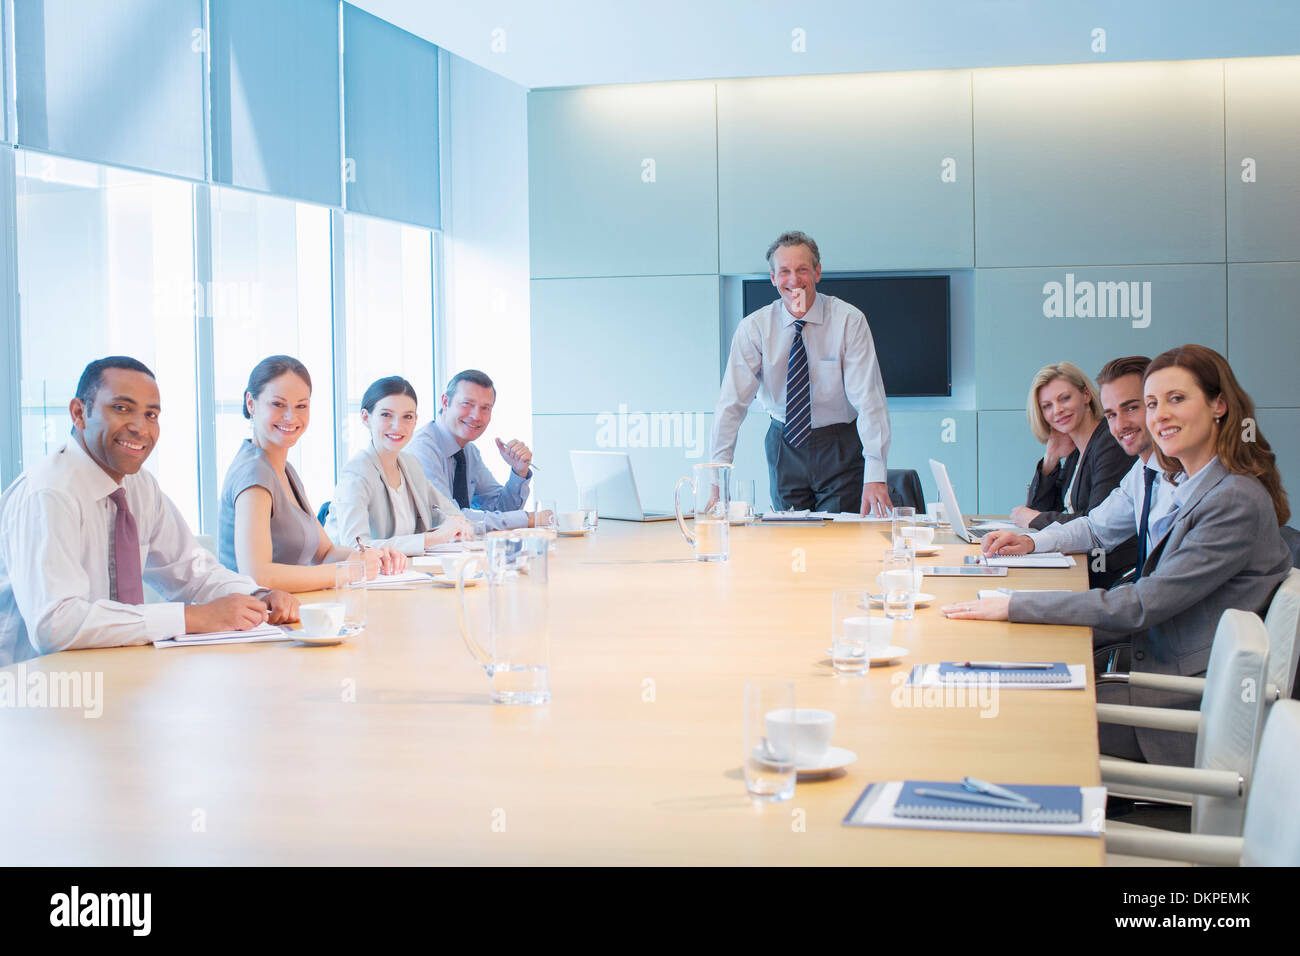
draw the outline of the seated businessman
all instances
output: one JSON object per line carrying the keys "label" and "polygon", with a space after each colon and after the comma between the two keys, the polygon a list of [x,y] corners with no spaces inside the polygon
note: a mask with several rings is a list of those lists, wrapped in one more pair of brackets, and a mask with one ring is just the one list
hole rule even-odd
{"label": "seated businessman", "polygon": [[[73,422],[71,440],[19,476],[0,498],[0,665],[62,650],[142,644],[183,634],[247,629],[263,623],[297,621],[298,601],[287,593],[259,588],[253,580],[224,568],[212,553],[200,547],[180,513],[143,466],[159,439],[160,397],[153,373],[136,359],[114,355],[88,364],[68,408]],[[147,582],[169,602],[145,604],[143,586]]]}
{"label": "seated businessman", "polygon": [[522,440],[496,441],[497,450],[511,469],[506,485],[499,484],[487,467],[474,443],[488,428],[497,393],[492,381],[483,371],[468,369],[455,374],[442,396],[439,415],[416,432],[408,449],[419,461],[427,477],[436,489],[454,501],[470,522],[483,521],[489,530],[514,529],[533,526],[534,515],[522,509],[529,495],[532,452]]}

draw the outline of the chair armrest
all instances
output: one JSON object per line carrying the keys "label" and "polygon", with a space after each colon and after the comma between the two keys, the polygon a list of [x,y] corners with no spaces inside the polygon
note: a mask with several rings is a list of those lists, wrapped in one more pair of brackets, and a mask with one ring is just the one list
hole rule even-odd
{"label": "chair armrest", "polygon": [[1240,837],[1188,834],[1142,828],[1107,830],[1105,834],[1106,851],[1110,853],[1221,866],[1240,866],[1243,841]]}
{"label": "chair armrest", "polygon": [[1180,767],[1115,760],[1102,757],[1099,762],[1103,783],[1109,787],[1119,785],[1134,785],[1151,788],[1235,799],[1244,796],[1244,777],[1235,771]]}
{"label": "chair armrest", "polygon": [[1165,708],[1103,703],[1097,703],[1098,721],[1105,723],[1197,734],[1199,727],[1200,715],[1199,711],[1193,711]]}
{"label": "chair armrest", "polygon": [[1104,672],[1096,675],[1096,684],[1127,684],[1131,686],[1169,692],[1180,693],[1200,698],[1204,696],[1205,679],[1144,672]]}

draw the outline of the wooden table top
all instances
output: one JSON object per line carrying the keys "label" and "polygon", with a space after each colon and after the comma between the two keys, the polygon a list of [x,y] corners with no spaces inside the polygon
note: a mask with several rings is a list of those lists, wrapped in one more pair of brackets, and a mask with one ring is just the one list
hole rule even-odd
{"label": "wooden table top", "polygon": [[[841,821],[868,782],[905,778],[959,779],[964,775],[1020,783],[1100,784],[1089,629],[947,621],[937,606],[974,596],[978,579],[926,578],[938,601],[895,629],[911,656],[858,678],[834,677],[826,654],[831,589],[873,586],[889,525],[878,523],[734,528],[729,563],[697,563],[673,523],[635,524],[606,519],[591,538],[561,538],[551,558],[551,704],[536,709],[491,705],[488,679],[462,646],[455,590],[371,591],[367,632],[334,648],[284,643],[157,649],[148,646],[60,653],[6,668],[31,678],[36,671],[102,673],[103,716],[87,719],[79,709],[0,709],[0,746],[7,781],[0,791],[0,862],[7,864],[1042,864],[1099,865],[1104,859],[1101,839],[842,827]],[[836,712],[835,742],[859,758],[838,777],[799,783],[792,801],[758,805],[747,798],[741,773],[743,683],[748,676],[793,678],[798,705]],[[1080,692],[1003,691],[992,719],[973,707],[895,707],[895,677],[917,663],[975,656],[1061,660],[1088,665],[1088,689]],[[1083,562],[1068,571],[1014,571],[995,585],[1086,588]],[[956,563],[974,548],[942,535],[943,555],[923,562]]]}

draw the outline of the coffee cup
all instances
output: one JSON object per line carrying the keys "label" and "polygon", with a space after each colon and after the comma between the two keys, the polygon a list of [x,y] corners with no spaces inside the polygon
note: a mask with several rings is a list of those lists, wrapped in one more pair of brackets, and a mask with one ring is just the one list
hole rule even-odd
{"label": "coffee cup", "polygon": [[928,548],[933,543],[935,532],[934,527],[922,526],[913,526],[900,529],[900,535],[905,539],[910,539],[916,549]]}
{"label": "coffee cup", "polygon": [[769,711],[765,716],[768,741],[777,758],[788,758],[792,750],[797,762],[814,761],[824,755],[831,745],[835,722],[835,714],[825,710],[799,708]]}
{"label": "coffee cup", "polygon": [[323,639],[337,636],[343,624],[345,611],[343,603],[324,602],[300,605],[299,614],[303,632],[310,637]]}
{"label": "coffee cup", "polygon": [[855,642],[860,640],[866,644],[869,658],[882,657],[889,646],[893,628],[893,622],[883,617],[870,617],[863,616],[843,619],[844,638]]}
{"label": "coffee cup", "polygon": [[[882,592],[888,590],[885,574],[902,576],[890,580],[902,581],[904,589],[906,586],[906,576],[907,572],[902,570],[894,570],[892,571],[878,573],[876,577],[877,586],[881,589]],[[922,569],[917,569],[912,572],[913,580],[911,589],[915,592],[920,592],[922,588],[922,584],[924,575]]]}
{"label": "coffee cup", "polygon": [[579,532],[585,530],[585,523],[586,513],[580,510],[575,511],[566,511],[558,512],[556,516],[558,530],[562,532]]}

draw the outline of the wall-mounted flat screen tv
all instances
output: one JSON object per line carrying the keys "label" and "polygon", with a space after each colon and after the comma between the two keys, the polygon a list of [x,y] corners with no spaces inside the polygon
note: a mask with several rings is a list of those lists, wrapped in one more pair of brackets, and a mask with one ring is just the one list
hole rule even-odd
{"label": "wall-mounted flat screen tv", "polygon": [[[856,278],[824,278],[817,285],[818,293],[837,297],[855,306],[865,314],[872,334],[887,396],[951,396],[950,307],[949,276],[894,276]],[[743,281],[743,314],[747,315],[779,298],[779,293],[768,279]]]}

